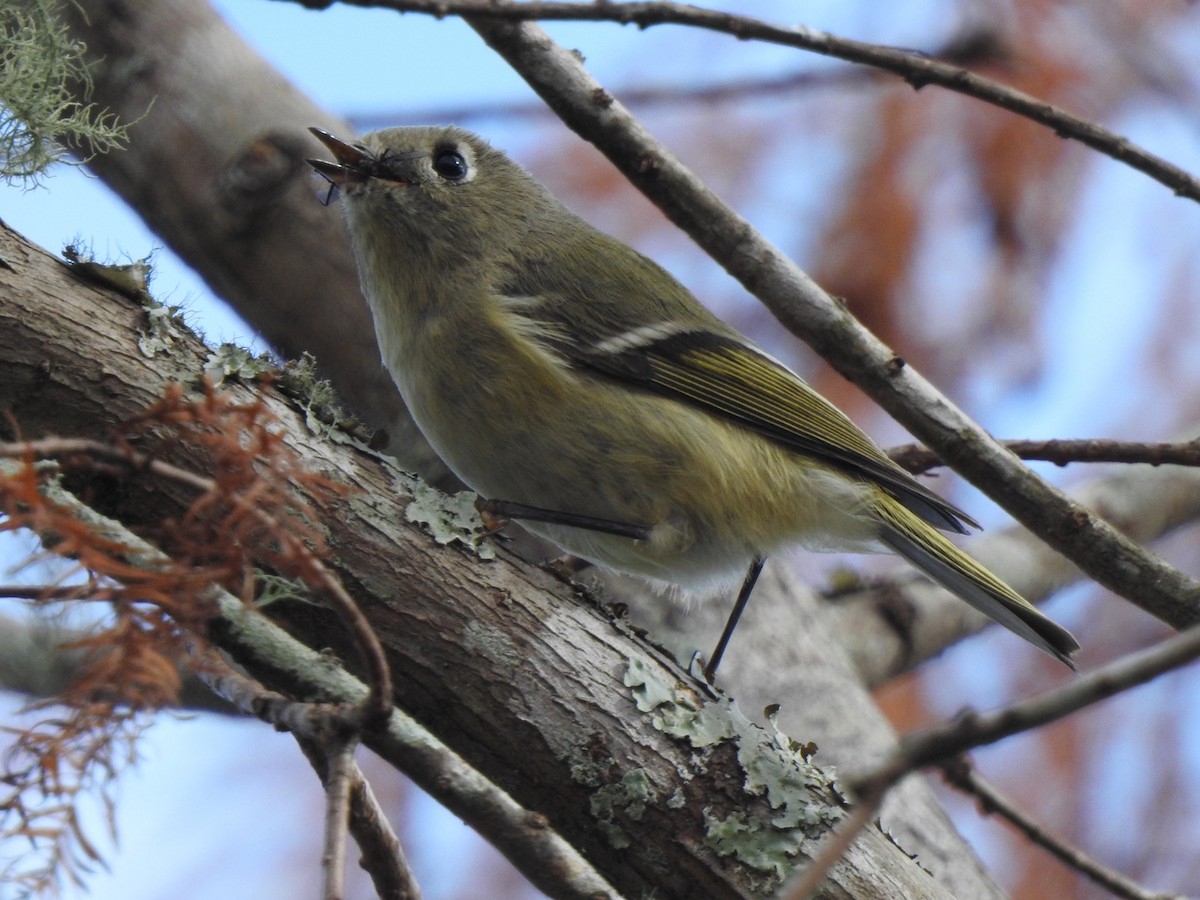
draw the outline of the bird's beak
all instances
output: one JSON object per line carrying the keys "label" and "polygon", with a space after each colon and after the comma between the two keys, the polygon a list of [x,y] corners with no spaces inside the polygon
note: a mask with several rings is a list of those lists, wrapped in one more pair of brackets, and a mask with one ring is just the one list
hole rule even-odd
{"label": "bird's beak", "polygon": [[329,132],[316,127],[310,127],[309,131],[328,148],[338,162],[333,162],[312,158],[306,160],[317,172],[337,186],[364,182],[370,178],[370,165],[374,160],[374,156],[361,146],[346,143]]}

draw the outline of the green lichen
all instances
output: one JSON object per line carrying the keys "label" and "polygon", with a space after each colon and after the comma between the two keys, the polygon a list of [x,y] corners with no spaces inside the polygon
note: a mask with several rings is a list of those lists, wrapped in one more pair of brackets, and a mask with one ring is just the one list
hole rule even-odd
{"label": "green lichen", "polygon": [[676,702],[677,684],[668,680],[657,678],[654,671],[638,659],[631,659],[623,680],[625,686],[633,689],[633,696],[639,711],[649,713],[662,706]]}
{"label": "green lichen", "polygon": [[726,818],[719,818],[706,808],[704,812],[706,843],[722,856],[734,856],[743,864],[758,871],[770,874],[781,880],[795,868],[794,858],[805,840],[803,833],[793,829],[780,829],[749,818],[743,813],[737,812]]}
{"label": "green lichen", "polygon": [[254,605],[260,609],[280,601],[300,602],[316,606],[324,605],[314,598],[313,591],[300,580],[277,575],[255,567],[255,578],[256,590]]}
{"label": "green lichen", "polygon": [[630,846],[631,838],[620,822],[622,818],[639,822],[649,805],[658,803],[647,772],[639,768],[627,771],[617,780],[613,780],[617,771],[616,761],[608,756],[597,756],[593,747],[579,747],[569,752],[567,761],[572,780],[593,790],[589,801],[590,809],[599,829],[614,847],[620,849]]}
{"label": "green lichen", "polygon": [[274,361],[268,354],[253,354],[244,348],[231,343],[225,343],[209,351],[203,367],[204,371],[214,386],[218,386],[229,380],[235,379],[244,383],[251,384],[263,376],[273,374],[278,370]]}
{"label": "green lichen", "polygon": [[469,549],[481,559],[494,559],[496,554],[490,540],[490,534],[478,515],[474,505],[477,495],[468,491],[459,492],[452,495],[443,493],[420,479],[411,479],[410,487],[413,498],[405,509],[405,517],[408,522],[421,525],[438,544],[445,545],[456,543]]}
{"label": "green lichen", "polygon": [[810,763],[811,748],[794,741],[777,729],[773,715],[768,717],[769,731],[749,721],[728,697],[706,700],[700,693],[636,659],[631,659],[624,677],[639,711],[651,714],[651,725],[659,731],[687,742],[695,750],[707,750],[731,741],[744,775],[743,787],[748,795],[763,797],[775,814],[767,818],[750,818],[740,810],[722,818],[710,807],[705,809],[706,842],[720,855],[734,855],[743,864],[781,878],[794,867],[794,858],[805,842],[829,829],[842,816],[833,772]]}
{"label": "green lichen", "polygon": [[608,780],[609,773],[613,771],[616,762],[610,757],[606,756],[597,758],[585,748],[578,748],[569,752],[567,760],[570,774],[573,781],[587,787],[596,788],[605,784]]}
{"label": "green lichen", "polygon": [[344,409],[330,381],[320,376],[315,357],[306,351],[298,360],[287,360],[276,373],[276,383],[281,392],[298,403],[304,412],[306,425],[311,433],[323,436],[335,443],[366,447],[370,438],[358,420]]}
{"label": "green lichen", "polygon": [[593,793],[590,800],[590,809],[601,830],[608,838],[613,847],[621,849],[631,845],[630,837],[617,821],[619,815],[634,821],[641,820],[648,804],[656,801],[648,776],[643,769],[634,769],[625,773],[620,781],[602,786]]}

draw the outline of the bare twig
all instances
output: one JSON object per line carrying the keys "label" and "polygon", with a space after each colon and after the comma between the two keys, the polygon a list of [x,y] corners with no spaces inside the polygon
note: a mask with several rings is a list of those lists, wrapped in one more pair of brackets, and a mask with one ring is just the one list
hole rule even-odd
{"label": "bare twig", "polygon": [[[645,108],[658,105],[692,105],[708,107],[713,104],[748,99],[759,102],[768,97],[795,94],[800,91],[874,82],[885,76],[867,69],[847,66],[825,71],[792,73],[776,78],[754,78],[698,87],[688,85],[622,88],[617,92],[624,103],[632,107]],[[461,123],[479,119],[551,119],[554,115],[542,101],[498,103],[490,102],[449,107],[444,105],[418,109],[406,106],[403,111],[376,110],[347,114],[346,118],[358,131],[389,126],[403,119],[410,121],[445,121]]]}
{"label": "bare twig", "polygon": [[[1200,438],[1179,442],[1144,442],[1097,439],[1067,440],[1005,440],[1000,443],[1022,459],[1047,461],[1063,467],[1074,462],[1103,463],[1139,463],[1157,466],[1167,464],[1193,466],[1200,466]],[[938,456],[928,449],[915,444],[908,444],[889,449],[889,457],[914,474],[926,472],[942,464]]]}
{"label": "bare twig", "polygon": [[422,895],[418,884],[403,852],[399,839],[392,828],[383,810],[365,778],[357,767],[351,786],[351,812],[350,829],[361,852],[360,863],[371,876],[379,900],[420,900]]}
{"label": "bare twig", "polygon": [[324,781],[326,792],[325,836],[323,858],[324,880],[322,897],[326,900],[343,900],[345,885],[345,860],[349,821],[352,772],[355,768],[353,753],[357,742],[355,738],[347,736],[321,749],[326,758],[326,777]]}
{"label": "bare twig", "polygon": [[[359,864],[370,876],[377,896],[382,900],[420,900],[422,893],[406,858],[399,840],[357,763],[350,757],[348,777],[349,803],[349,830],[360,850]],[[325,751],[308,738],[298,737],[298,742],[328,790],[329,776]]]}
{"label": "bare twig", "polygon": [[45,602],[53,601],[74,600],[89,596],[94,590],[94,585],[75,585],[12,584],[8,585],[0,585],[0,597]]}
{"label": "bare twig", "polygon": [[[1051,129],[1060,137],[1072,139],[1144,173],[1179,195],[1200,202],[1200,181],[1191,174],[1102,127],[1033,96],[919,52],[846,39],[807,26],[787,27],[774,25],[755,18],[671,2],[548,2],[500,0],[341,0],[346,5],[387,8],[402,12],[417,12],[436,16],[459,15],[479,23],[487,21],[612,21],[644,28],[660,24],[676,24],[725,33],[742,40],[756,40],[794,47],[895,73],[918,89],[932,84],[1016,113]],[[325,8],[328,0],[297,0],[302,6]]]}
{"label": "bare twig", "polygon": [[954,758],[972,748],[992,743],[1014,734],[1047,724],[1194,660],[1200,656],[1200,627],[1195,627],[1144,650],[1129,655],[1039,696],[984,714],[969,712],[950,722],[906,736],[889,759],[871,771],[848,781],[856,793],[869,792],[878,785],[889,786],[910,772]]}
{"label": "bare twig", "polygon": [[[233,669],[214,650],[192,652],[199,677],[218,695],[249,715],[253,715],[292,733],[327,789],[326,860],[334,847],[344,847],[344,834],[346,810],[337,813],[332,809],[339,793],[332,781],[330,761],[345,749],[347,758],[346,790],[349,800],[349,829],[362,853],[362,865],[372,879],[377,895],[383,900],[419,900],[421,893],[404,856],[400,843],[352,756],[353,744],[340,736],[330,740],[329,711],[339,707],[291,701]],[[330,875],[332,867],[326,864],[327,881],[341,886],[343,881]],[[344,870],[344,860],[338,864]]]}
{"label": "bare twig", "polygon": [[943,774],[949,784],[977,798],[982,812],[986,814],[994,813],[1004,818],[1036,844],[1042,847],[1070,867],[1078,871],[1116,896],[1133,900],[1183,900],[1183,895],[1148,890],[1089,856],[1080,849],[1051,832],[1021,809],[980,774],[966,757],[962,757],[943,765]]}

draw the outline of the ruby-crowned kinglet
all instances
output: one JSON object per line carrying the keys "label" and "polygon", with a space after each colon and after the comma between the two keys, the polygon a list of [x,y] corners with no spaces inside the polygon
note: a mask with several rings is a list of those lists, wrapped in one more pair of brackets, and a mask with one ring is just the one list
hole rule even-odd
{"label": "ruby-crowned kinglet", "polygon": [[316,170],[344,191],[346,216],[363,289],[372,311],[381,354],[419,428],[449,467],[480,495],[532,510],[526,527],[587,561],[703,593],[734,584],[748,565],[755,576],[764,556],[793,543],[819,549],[892,550],[985,614],[1070,665],[1077,640],[946,539],[938,529],[965,533],[972,520],[898,467],[849,419],[792,373],[708,311],[660,266],[575,216],[519,166],[476,136],[455,126],[381,129],[352,145],[312,128],[337,161],[309,160]]}

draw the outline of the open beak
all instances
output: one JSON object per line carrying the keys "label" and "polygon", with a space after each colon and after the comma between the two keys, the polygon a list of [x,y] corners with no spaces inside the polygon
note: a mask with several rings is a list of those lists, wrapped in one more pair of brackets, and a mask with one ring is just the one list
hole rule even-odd
{"label": "open beak", "polygon": [[329,132],[316,127],[307,129],[330,150],[337,162],[333,162],[312,158],[306,160],[315,170],[334,184],[340,186],[355,183],[361,183],[370,178],[370,165],[374,160],[374,156],[362,147],[346,143]]}

